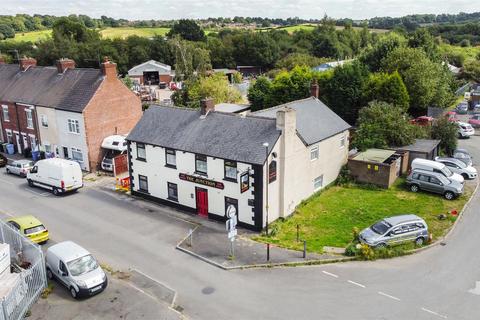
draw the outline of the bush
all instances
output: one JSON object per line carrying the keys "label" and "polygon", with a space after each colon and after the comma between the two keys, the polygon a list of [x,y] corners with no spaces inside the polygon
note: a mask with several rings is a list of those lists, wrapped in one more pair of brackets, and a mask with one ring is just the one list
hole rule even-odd
{"label": "bush", "polygon": [[345,185],[353,181],[350,170],[349,170],[347,165],[344,165],[341,169],[335,183],[340,186]]}
{"label": "bush", "polygon": [[351,257],[356,256],[358,252],[357,245],[358,244],[352,243],[346,247],[345,251],[345,255]]}
{"label": "bush", "polygon": [[354,242],[359,240],[359,235],[360,231],[358,227],[355,227],[352,229],[353,239]]}
{"label": "bush", "polygon": [[433,125],[431,131],[431,138],[441,140],[440,147],[442,151],[449,155],[456,149],[457,143],[457,124],[450,122],[445,118],[441,118],[436,121]]}
{"label": "bush", "polygon": [[359,251],[358,252],[358,257],[363,260],[375,260],[376,258],[375,252],[373,248],[365,244],[362,244]]}

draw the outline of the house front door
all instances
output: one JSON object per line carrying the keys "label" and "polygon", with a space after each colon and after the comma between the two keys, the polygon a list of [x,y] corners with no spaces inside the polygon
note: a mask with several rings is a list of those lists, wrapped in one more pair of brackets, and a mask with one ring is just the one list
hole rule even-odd
{"label": "house front door", "polygon": [[20,135],[21,134],[17,133],[15,134],[16,138],[17,152],[21,154],[22,152],[21,144]]}
{"label": "house front door", "polygon": [[208,217],[208,190],[201,188],[197,187],[196,190],[196,200],[197,214],[200,216],[204,217]]}

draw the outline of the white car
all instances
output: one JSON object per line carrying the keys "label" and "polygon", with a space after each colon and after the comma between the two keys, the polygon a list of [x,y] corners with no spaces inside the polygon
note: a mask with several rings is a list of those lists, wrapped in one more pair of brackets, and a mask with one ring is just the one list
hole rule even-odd
{"label": "white car", "polygon": [[458,134],[459,138],[468,138],[471,136],[475,134],[475,130],[473,128],[469,123],[461,122],[457,122],[458,128]]}
{"label": "white car", "polygon": [[468,166],[463,162],[457,159],[453,158],[435,157],[435,161],[442,163],[449,168],[452,172],[457,173],[461,175],[466,179],[475,179],[477,176],[477,170],[472,166]]}
{"label": "white car", "polygon": [[21,177],[25,177],[28,175],[27,174],[34,165],[33,161],[27,160],[16,160],[18,161],[14,161],[10,164],[7,164],[6,168],[6,172],[9,174],[13,174],[17,175]]}
{"label": "white car", "polygon": [[71,241],[65,241],[54,245],[47,249],[46,256],[46,272],[49,279],[56,279],[68,289],[72,297],[76,299],[82,297],[91,296],[101,292],[107,287],[108,281],[107,276],[93,256],[85,249]]}
{"label": "white car", "polygon": [[452,172],[445,164],[435,161],[419,158],[415,158],[411,164],[411,170],[417,169],[439,173],[443,175],[447,178],[455,181],[461,184],[463,184],[465,180],[463,176],[457,173]]}

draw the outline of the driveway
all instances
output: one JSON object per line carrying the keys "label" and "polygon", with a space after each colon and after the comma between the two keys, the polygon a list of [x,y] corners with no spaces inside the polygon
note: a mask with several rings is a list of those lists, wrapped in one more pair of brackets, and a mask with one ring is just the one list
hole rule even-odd
{"label": "driveway", "polygon": [[[176,243],[184,237],[192,226],[187,215],[172,215],[172,209],[160,205],[153,210],[140,201],[124,195],[115,195],[95,187],[84,188],[75,194],[57,198],[39,189],[29,189],[23,180],[0,174],[0,210],[12,215],[35,214],[47,225],[54,240],[59,241],[70,239],[87,248],[101,260],[118,269],[135,268],[176,290],[178,295],[176,303],[190,319],[359,319],[475,319],[480,317],[480,286],[480,257],[478,253],[480,217],[477,210],[480,203],[478,192],[445,245],[436,247],[415,255],[389,260],[370,262],[359,262],[308,267],[223,271],[174,249]],[[475,136],[468,140],[460,140],[460,146],[465,145],[474,155],[475,165],[480,164],[480,137]]]}

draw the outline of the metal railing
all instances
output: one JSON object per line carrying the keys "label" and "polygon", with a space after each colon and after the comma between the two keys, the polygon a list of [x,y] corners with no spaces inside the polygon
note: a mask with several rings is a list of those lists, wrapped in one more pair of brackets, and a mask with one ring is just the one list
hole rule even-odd
{"label": "metal railing", "polygon": [[23,319],[30,308],[37,300],[47,285],[46,273],[44,256],[41,248],[2,221],[0,221],[0,242],[9,244],[11,261],[14,268],[18,273],[18,279],[10,292],[4,298],[0,297],[0,320],[18,320]]}

